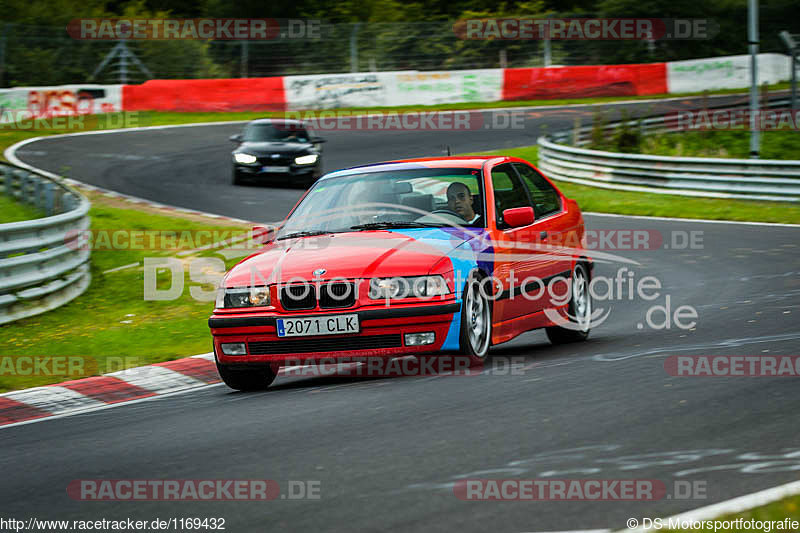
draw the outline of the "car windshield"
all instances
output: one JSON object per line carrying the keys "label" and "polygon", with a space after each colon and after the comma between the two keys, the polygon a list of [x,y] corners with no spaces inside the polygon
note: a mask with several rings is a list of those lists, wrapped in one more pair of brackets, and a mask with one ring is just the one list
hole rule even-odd
{"label": "car windshield", "polygon": [[282,238],[326,232],[340,232],[390,228],[461,226],[484,227],[481,170],[465,168],[425,168],[363,173],[320,180],[291,214],[278,237]]}
{"label": "car windshield", "polygon": [[305,128],[296,124],[285,124],[277,123],[273,124],[267,123],[256,123],[247,125],[243,137],[244,141],[253,142],[293,142],[308,143],[310,137]]}

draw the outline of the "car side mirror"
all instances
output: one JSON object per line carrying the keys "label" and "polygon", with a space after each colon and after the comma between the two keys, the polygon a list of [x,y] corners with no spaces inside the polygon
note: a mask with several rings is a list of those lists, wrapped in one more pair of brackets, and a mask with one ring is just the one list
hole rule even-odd
{"label": "car side mirror", "polygon": [[254,226],[251,230],[250,234],[250,238],[253,242],[265,245],[270,243],[274,241],[276,233],[276,228],[272,226]]}
{"label": "car side mirror", "polygon": [[533,207],[528,206],[522,207],[507,209],[503,211],[503,219],[508,226],[513,228],[526,226],[532,224],[535,218],[535,215]]}
{"label": "car side mirror", "polygon": [[242,134],[237,134],[230,136],[229,139],[231,142],[240,143],[243,141],[243,137]]}
{"label": "car side mirror", "polygon": [[325,139],[321,137],[312,137],[310,141],[313,144],[320,144],[326,142],[326,139]]}

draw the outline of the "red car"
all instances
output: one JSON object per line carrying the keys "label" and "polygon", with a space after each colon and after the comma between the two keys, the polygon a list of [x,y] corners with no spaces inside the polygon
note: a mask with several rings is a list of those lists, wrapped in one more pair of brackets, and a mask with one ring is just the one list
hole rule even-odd
{"label": "red car", "polygon": [[505,342],[526,331],[544,327],[552,343],[579,341],[588,337],[592,310],[588,287],[593,263],[584,246],[584,222],[576,201],[567,198],[531,164],[518,158],[493,156],[432,158],[380,163],[333,172],[323,177],[306,193],[260,251],[238,263],[224,276],[210,323],[218,371],[226,384],[235,389],[248,390],[267,388],[283,365],[366,357],[393,358],[412,355],[460,353],[472,363],[484,362],[491,346]]}

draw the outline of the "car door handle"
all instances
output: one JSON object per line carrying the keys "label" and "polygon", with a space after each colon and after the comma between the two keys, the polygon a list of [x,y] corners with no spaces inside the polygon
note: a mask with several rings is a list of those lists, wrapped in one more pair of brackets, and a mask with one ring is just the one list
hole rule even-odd
{"label": "car door handle", "polygon": [[547,238],[547,232],[545,231],[541,231],[540,234],[540,239],[542,240],[546,240]]}

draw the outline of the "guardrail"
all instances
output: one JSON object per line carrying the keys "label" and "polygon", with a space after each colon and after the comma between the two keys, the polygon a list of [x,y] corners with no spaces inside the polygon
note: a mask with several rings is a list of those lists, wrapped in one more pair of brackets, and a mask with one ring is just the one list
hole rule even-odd
{"label": "guardrail", "polygon": [[76,190],[52,178],[12,165],[0,164],[0,190],[18,201],[31,204],[44,212],[46,217],[25,221],[0,224],[0,324],[39,314],[61,306],[83,293],[90,284],[89,249],[83,245],[81,238],[89,227],[89,201]]}
{"label": "guardrail", "polygon": [[[621,153],[587,149],[579,147],[589,143],[592,132],[591,126],[539,137],[539,168],[547,175],[555,179],[602,188],[690,196],[797,202],[800,198],[800,161],[782,160],[676,157]],[[678,115],[674,112],[664,116],[605,125],[606,133],[615,130],[624,124],[638,128],[641,134],[675,131]],[[787,100],[769,102],[769,107],[786,106]],[[745,106],[736,106],[715,109],[736,110]]]}

